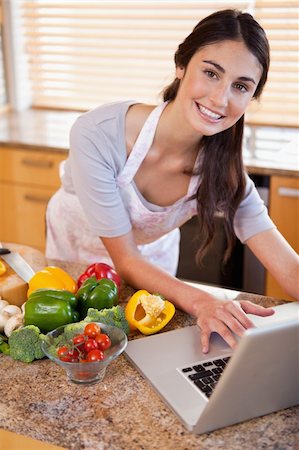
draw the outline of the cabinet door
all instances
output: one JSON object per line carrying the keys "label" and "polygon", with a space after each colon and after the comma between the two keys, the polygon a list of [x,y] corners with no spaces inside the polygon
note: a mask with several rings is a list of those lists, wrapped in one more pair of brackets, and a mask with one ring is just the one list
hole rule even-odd
{"label": "cabinet door", "polygon": [[0,241],[11,242],[31,246],[44,252],[45,248],[45,213],[47,204],[56,189],[52,188],[43,188],[20,186],[21,185],[0,182],[0,208],[1,212],[0,231]]}
{"label": "cabinet door", "polygon": [[44,151],[24,150],[14,149],[0,149],[0,158],[1,162],[0,167],[0,180],[9,182],[27,184],[36,186],[53,187],[57,188],[60,184],[59,173],[59,165],[62,160],[66,159],[67,154],[59,152],[59,153]]}
{"label": "cabinet door", "polygon": [[[294,249],[299,254],[299,178],[290,178],[275,176],[271,177],[270,192],[270,215],[278,229]],[[266,283],[266,295],[290,300],[294,300],[285,293],[271,275],[267,272]]]}

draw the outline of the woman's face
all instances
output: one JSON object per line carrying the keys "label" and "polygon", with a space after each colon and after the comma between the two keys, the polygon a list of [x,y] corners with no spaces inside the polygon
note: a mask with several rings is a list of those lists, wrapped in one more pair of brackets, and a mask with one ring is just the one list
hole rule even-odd
{"label": "woman's face", "polygon": [[261,67],[257,59],[247,48],[243,42],[237,41],[223,41],[218,43],[207,45],[194,54],[186,68],[176,68],[176,75],[181,81],[177,96],[174,102],[180,109],[182,115],[195,132],[208,136],[213,135],[231,127],[244,113],[258,85],[262,72]]}

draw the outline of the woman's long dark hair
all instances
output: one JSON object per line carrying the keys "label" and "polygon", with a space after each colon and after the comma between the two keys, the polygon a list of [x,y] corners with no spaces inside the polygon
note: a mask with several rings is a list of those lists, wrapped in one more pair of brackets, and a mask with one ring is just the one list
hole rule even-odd
{"label": "woman's long dark hair", "polygon": [[[224,218],[224,226],[227,239],[227,247],[224,257],[225,262],[231,253],[235,239],[233,228],[233,222],[236,211],[244,195],[245,189],[245,174],[242,157],[242,147],[244,123],[244,115],[231,128],[211,136],[204,136],[199,144],[203,155],[199,169],[199,184],[196,194],[191,198],[196,198],[198,215],[200,226],[199,232],[203,238],[198,254],[198,259],[202,259],[213,239],[215,232],[216,213],[221,213]],[[258,60],[262,69],[262,75],[253,97],[258,99],[266,82],[270,62],[268,41],[264,31],[250,14],[228,9],[216,12],[205,18],[196,25],[192,32],[179,46],[175,54],[175,66],[186,68],[193,55],[201,48],[207,45],[221,41],[228,40],[243,41],[249,50]],[[180,84],[180,80],[176,78],[163,92],[164,101],[173,101],[176,97]]]}

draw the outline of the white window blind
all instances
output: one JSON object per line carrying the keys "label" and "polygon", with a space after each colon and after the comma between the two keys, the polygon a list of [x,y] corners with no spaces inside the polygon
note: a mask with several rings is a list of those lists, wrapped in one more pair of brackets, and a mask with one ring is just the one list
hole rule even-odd
{"label": "white window blind", "polygon": [[253,105],[246,119],[252,123],[275,124],[297,126],[298,120],[298,0],[282,1],[263,0],[251,1],[207,1],[203,0],[193,1],[90,1],[44,0],[22,1],[20,29],[24,35],[32,96],[32,106],[37,107],[74,109],[85,110],[106,102],[132,99],[143,102],[154,103],[159,101],[162,89],[173,79],[174,73],[173,55],[178,45],[200,19],[216,10],[227,8],[235,8],[253,13],[267,31],[271,46],[272,60],[268,86],[259,105]]}
{"label": "white window blind", "polygon": [[251,108],[250,112],[247,116],[248,121],[252,122],[288,126],[299,126],[299,50],[298,45],[299,31],[298,0],[289,1],[271,0],[256,0],[255,6],[254,16],[264,28],[267,34],[270,43],[271,55],[271,64],[267,83],[262,97],[261,102],[253,102]]}

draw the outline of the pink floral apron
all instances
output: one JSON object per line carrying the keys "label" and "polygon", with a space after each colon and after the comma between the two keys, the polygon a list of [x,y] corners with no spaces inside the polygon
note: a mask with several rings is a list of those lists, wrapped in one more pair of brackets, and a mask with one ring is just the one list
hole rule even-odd
{"label": "pink floral apron", "polygon": [[[191,177],[187,194],[169,207],[155,207],[151,209],[142,201],[141,194],[137,192],[133,179],[152,144],[160,116],[167,103],[163,103],[154,109],[148,117],[140,133],[125,165],[117,180],[122,198],[130,216],[135,241],[142,255],[152,263],[175,275],[178,266],[180,233],[178,228],[196,213],[196,200],[186,201],[188,197],[194,193],[197,185],[197,176]],[[77,197],[61,188],[50,200],[47,211],[47,239],[46,256],[50,258],[70,261],[91,263],[100,261],[113,265],[108,253],[98,237],[91,234],[81,206]]]}

